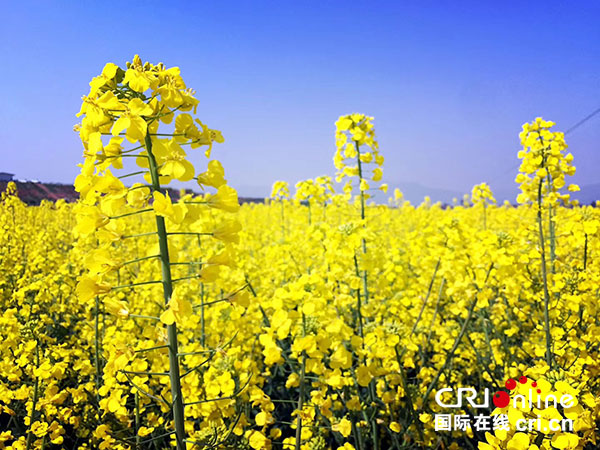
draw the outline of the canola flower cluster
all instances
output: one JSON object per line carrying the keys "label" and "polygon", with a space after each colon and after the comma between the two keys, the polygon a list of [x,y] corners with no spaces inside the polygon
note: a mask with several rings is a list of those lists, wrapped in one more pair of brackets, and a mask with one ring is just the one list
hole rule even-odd
{"label": "canola flower cluster", "polygon": [[[75,183],[82,199],[75,204],[45,202],[33,208],[21,202],[12,184],[0,199],[0,330],[0,449],[134,449],[159,448],[345,450],[432,448],[496,450],[587,449],[597,446],[600,407],[598,298],[600,213],[593,206],[566,205],[561,182],[574,171],[562,134],[548,131],[552,125],[539,119],[524,127],[521,206],[497,205],[487,184],[476,185],[467,203],[450,208],[429,201],[414,206],[397,191],[387,204],[369,202],[368,182],[379,182],[383,160],[377,148],[372,118],[354,113],[337,121],[335,165],[343,175],[357,181],[359,192],[336,193],[331,179],[324,176],[298,183],[294,198],[286,182],[276,182],[270,202],[238,206],[237,195],[227,186],[222,165],[213,158],[199,174],[184,149],[204,148],[206,157],[222,136],[193,117],[196,101],[177,70],[141,62],[137,56],[125,69],[110,64],[91,83],[91,93],[85,97],[79,132],[85,149],[82,170]],[[510,404],[489,413],[508,415],[509,430],[435,432],[433,416],[449,412],[434,401],[437,390],[448,387],[501,388],[504,380],[525,374],[529,380],[510,395],[535,387],[544,396],[568,393],[574,399],[570,407]],[[573,430],[516,430],[518,419],[573,419]],[[174,179],[198,182],[202,195],[182,192],[178,200],[163,187]],[[475,414],[466,403],[453,414]],[[172,131],[159,133],[161,123]]]}

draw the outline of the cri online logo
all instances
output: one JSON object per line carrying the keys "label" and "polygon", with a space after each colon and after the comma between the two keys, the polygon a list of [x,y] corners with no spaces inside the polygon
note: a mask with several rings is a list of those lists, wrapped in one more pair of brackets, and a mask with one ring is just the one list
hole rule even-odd
{"label": "cri online logo", "polygon": [[[489,407],[489,389],[485,388],[484,393],[483,403],[479,404],[475,402],[477,395],[477,391],[473,388],[458,388],[457,393],[457,402],[453,404],[447,404],[442,401],[442,395],[446,392],[453,392],[454,388],[445,388],[437,391],[435,398],[436,402],[441,406],[447,408],[462,408],[463,397],[473,408],[485,408]],[[524,408],[527,404],[530,408],[535,406],[540,410],[542,407],[541,391],[537,386],[537,382],[533,381],[529,390],[528,398],[520,394],[513,396],[514,407],[517,408],[518,400]],[[506,408],[510,403],[511,399],[510,394],[503,390],[499,390],[493,394],[492,399],[493,404],[498,408]],[[573,397],[568,394],[563,394],[560,399],[560,405],[566,408],[574,406]],[[545,408],[547,408],[552,404],[555,408],[559,400],[551,394],[544,397]],[[510,391],[517,389],[517,381],[511,378],[505,382],[505,387]],[[528,381],[527,377],[521,376],[518,380],[519,384],[525,385]],[[537,395],[534,396],[533,389]]]}

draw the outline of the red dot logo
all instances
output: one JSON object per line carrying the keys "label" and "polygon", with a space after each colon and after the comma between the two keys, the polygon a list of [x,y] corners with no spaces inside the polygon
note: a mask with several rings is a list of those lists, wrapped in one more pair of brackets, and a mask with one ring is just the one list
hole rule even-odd
{"label": "red dot logo", "polygon": [[519,379],[519,383],[523,384],[527,383],[527,378],[525,376],[521,376]]}
{"label": "red dot logo", "polygon": [[537,382],[534,381],[532,384],[532,387],[537,387]]}
{"label": "red dot logo", "polygon": [[505,387],[510,390],[512,390],[516,388],[516,381],[513,379],[508,379],[505,383]]}
{"label": "red dot logo", "polygon": [[507,392],[501,391],[497,391],[493,396],[492,400],[493,400],[494,405],[499,408],[504,408],[509,405],[510,401],[510,397]]}

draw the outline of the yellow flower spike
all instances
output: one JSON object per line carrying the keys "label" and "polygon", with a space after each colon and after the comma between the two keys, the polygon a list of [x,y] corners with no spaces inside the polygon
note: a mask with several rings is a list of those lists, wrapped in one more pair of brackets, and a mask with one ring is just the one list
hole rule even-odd
{"label": "yellow flower spike", "polygon": [[[104,299],[104,310],[118,317],[134,316],[146,321],[160,315],[167,328],[144,327],[142,335],[158,343],[169,342],[169,380],[173,397],[172,416],[178,450],[185,448],[184,439],[196,433],[184,416],[182,392],[187,390],[187,380],[181,381],[177,359],[178,334],[175,324],[191,313],[191,305],[179,297],[179,292],[172,292],[174,279],[190,279],[190,283],[216,281],[220,266],[233,267],[234,253],[228,249],[218,255],[209,239],[201,250],[190,243],[209,233],[221,213],[205,213],[208,199],[215,209],[239,210],[236,191],[226,187],[222,168],[218,162],[209,163],[207,181],[219,190],[216,195],[196,200],[188,195],[175,205],[162,187],[172,180],[189,181],[195,177],[195,171],[182,146],[205,147],[208,157],[214,142],[223,142],[223,136],[185,112],[195,110],[198,102],[182,80],[179,69],[145,63],[136,55],[124,70],[108,63],[100,76],[92,80],[90,94],[82,99],[81,123],[75,127],[84,145],[85,162],[75,184],[83,203],[77,206],[77,225],[74,230],[87,254],[79,258],[87,264],[89,273],[81,278],[77,289],[80,299],[86,300],[109,289],[100,280],[100,275],[126,289]],[[129,414],[121,383],[134,382],[137,393],[150,392],[157,388],[156,382],[137,375],[131,381],[122,373],[114,374],[130,365],[133,370],[141,372],[149,369],[149,363],[141,359],[124,358],[111,350],[112,338],[103,344],[109,355],[104,372],[104,383],[98,392],[103,398],[99,405],[123,423]],[[142,292],[153,297],[157,288],[156,261],[160,261],[163,297],[166,303],[164,311],[142,311],[154,308],[155,302],[149,302],[144,306],[136,305],[135,297]],[[239,221],[224,224],[214,230],[214,236],[226,242],[238,241]],[[109,169],[123,169],[123,157],[133,157],[136,164],[144,170],[117,177]],[[150,187],[138,184],[127,189],[120,180],[133,175],[142,175]],[[115,448],[116,439],[103,434],[98,448]],[[160,133],[159,126],[174,122],[175,133]],[[133,323],[126,321],[116,333],[121,339]],[[154,213],[155,231],[146,227],[148,213]],[[113,256],[116,251],[123,253],[123,269]],[[214,410],[214,405],[207,404],[188,411]],[[94,242],[105,247],[92,251]],[[51,437],[57,443],[60,438],[58,431]],[[148,423],[152,427],[161,425],[160,420]],[[142,144],[127,149],[124,143]],[[194,274],[195,264],[201,264],[201,270]],[[64,293],[52,292],[53,296],[62,298]],[[146,352],[143,357],[150,360],[154,357]],[[185,260],[179,262],[176,254],[181,254]],[[210,263],[201,262],[210,254]],[[146,236],[157,236],[158,243]],[[146,412],[144,404],[135,406]],[[96,319],[96,341],[99,326]],[[150,418],[154,412],[150,412],[143,417]],[[183,344],[190,341],[181,336]],[[96,306],[95,317],[100,313]]]}
{"label": "yellow flower spike", "polygon": [[272,191],[270,197],[273,198],[289,198],[290,196],[289,185],[287,182],[283,181],[276,181],[273,185],[272,187]]}
{"label": "yellow flower spike", "polygon": [[560,132],[554,132],[549,129],[556,125],[552,122],[542,120],[532,125],[526,123],[520,136],[524,149],[518,153],[521,160],[520,174],[517,179],[522,191],[521,199],[523,203],[528,201],[535,202],[540,189],[544,198],[549,198],[549,194],[558,192],[565,184],[564,179],[565,174],[571,176],[576,172],[572,164],[573,156],[565,153],[567,146],[564,140],[564,134]]}

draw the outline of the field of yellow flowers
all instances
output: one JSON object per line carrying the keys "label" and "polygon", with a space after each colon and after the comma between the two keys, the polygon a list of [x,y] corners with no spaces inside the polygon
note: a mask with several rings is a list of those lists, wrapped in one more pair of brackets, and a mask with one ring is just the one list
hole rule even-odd
{"label": "field of yellow flowers", "polygon": [[[137,56],[125,67],[107,64],[83,100],[77,127],[85,153],[75,185],[82,198],[75,204],[46,202],[26,207],[11,184],[0,200],[0,449],[296,449],[301,450],[474,449],[489,450],[590,449],[597,448],[600,407],[599,242],[600,214],[596,208],[572,203],[567,192],[579,189],[566,181],[575,169],[563,135],[540,118],[523,126],[518,207],[497,204],[487,184],[478,185],[460,205],[409,204],[397,190],[388,201],[382,181],[384,156],[378,147],[372,118],[361,114],[344,115],[336,122],[334,162],[337,181],[346,181],[342,193],[336,193],[332,176],[299,182],[292,197],[288,183],[276,182],[266,203],[239,205],[236,191],[227,184],[224,167],[213,156],[224,137],[195,117],[196,99],[181,77],[179,69],[144,63]],[[448,409],[459,388],[475,388],[478,403],[486,389],[497,393],[484,409],[465,401]],[[173,180],[187,182],[202,195],[184,194],[175,202],[163,188]],[[502,396],[510,399],[533,388],[543,402],[495,402]],[[193,152],[203,152],[207,163],[199,171],[187,157]],[[476,427],[476,417],[489,414],[494,426]],[[569,428],[549,429],[550,420],[571,420]],[[569,396],[568,404],[544,404],[545,398]],[[517,424],[530,418],[543,426],[522,430]],[[451,426],[442,430],[439,417],[451,415]],[[494,417],[507,417],[503,427]]]}

